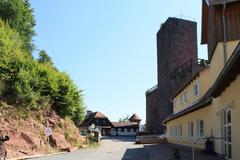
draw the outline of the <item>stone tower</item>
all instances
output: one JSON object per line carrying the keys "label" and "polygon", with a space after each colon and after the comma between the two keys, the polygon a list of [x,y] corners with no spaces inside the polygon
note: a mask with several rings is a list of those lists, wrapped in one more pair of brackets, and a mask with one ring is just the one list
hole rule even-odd
{"label": "stone tower", "polygon": [[[173,112],[173,105],[170,99],[173,94],[196,73],[197,69],[196,64],[197,66],[197,26],[196,22],[175,18],[168,18],[167,20],[161,27],[157,34],[157,64],[158,84],[146,92],[146,127],[148,132],[162,134],[166,128],[162,125],[162,121]],[[180,70],[181,72],[181,76],[175,73]]]}

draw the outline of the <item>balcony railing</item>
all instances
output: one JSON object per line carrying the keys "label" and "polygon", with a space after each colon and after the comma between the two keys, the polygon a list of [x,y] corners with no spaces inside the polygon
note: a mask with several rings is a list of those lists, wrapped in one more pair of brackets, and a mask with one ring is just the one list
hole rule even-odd
{"label": "balcony railing", "polygon": [[188,74],[192,74],[194,73],[201,68],[204,68],[208,66],[208,61],[203,59],[190,59],[187,61],[177,68],[176,68],[172,71],[170,75],[170,79],[184,78],[187,74],[188,72]]}

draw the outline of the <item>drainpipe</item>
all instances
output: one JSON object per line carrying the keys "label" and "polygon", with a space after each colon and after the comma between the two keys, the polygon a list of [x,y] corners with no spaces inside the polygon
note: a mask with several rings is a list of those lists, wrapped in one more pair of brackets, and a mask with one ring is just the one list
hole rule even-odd
{"label": "drainpipe", "polygon": [[223,48],[224,52],[223,51],[224,56],[223,54],[224,58],[224,66],[227,62],[227,47],[226,43],[227,39],[226,30],[226,21],[225,17],[226,7],[226,2],[224,2],[223,5],[223,17],[222,18],[223,22],[223,26],[224,40]]}

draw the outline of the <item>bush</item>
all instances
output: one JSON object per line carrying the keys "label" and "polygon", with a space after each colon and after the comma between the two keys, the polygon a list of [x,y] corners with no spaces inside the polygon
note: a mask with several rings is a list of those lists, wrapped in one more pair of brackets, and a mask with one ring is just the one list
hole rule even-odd
{"label": "bush", "polygon": [[48,58],[48,61],[38,61],[32,58],[26,51],[22,49],[22,42],[20,37],[17,32],[12,29],[2,21],[0,19],[0,89],[0,97],[8,102],[16,106],[20,107],[24,107],[28,109],[41,109],[43,105],[46,106],[46,102],[49,103],[56,112],[63,117],[67,116],[71,117],[74,121],[76,125],[80,125],[83,119],[84,115],[83,99],[81,92],[76,86],[67,73],[61,72],[56,69],[51,62],[51,58],[44,51],[44,56]]}

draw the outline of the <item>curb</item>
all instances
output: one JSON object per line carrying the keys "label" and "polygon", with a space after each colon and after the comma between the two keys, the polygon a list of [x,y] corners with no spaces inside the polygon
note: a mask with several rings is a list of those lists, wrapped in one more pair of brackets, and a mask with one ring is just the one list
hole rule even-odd
{"label": "curb", "polygon": [[[23,157],[17,158],[12,158],[7,160],[22,160],[34,158],[44,157],[47,156],[58,155],[66,153],[70,153],[71,152],[63,151],[61,152],[59,152],[47,154],[42,154],[30,156]],[[78,151],[78,147],[74,147],[71,151],[72,152],[76,151],[77,149]]]}
{"label": "curb", "polygon": [[56,152],[58,153],[44,154],[36,155],[23,157],[19,158],[12,158],[8,160],[23,160],[33,158],[37,158],[45,156],[57,155],[67,153],[69,152]]}

